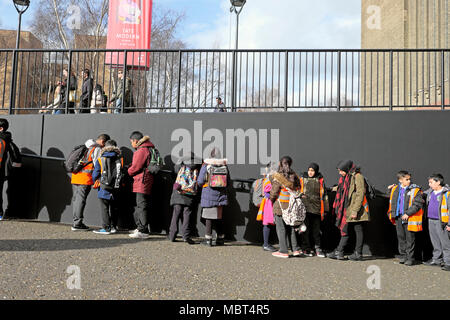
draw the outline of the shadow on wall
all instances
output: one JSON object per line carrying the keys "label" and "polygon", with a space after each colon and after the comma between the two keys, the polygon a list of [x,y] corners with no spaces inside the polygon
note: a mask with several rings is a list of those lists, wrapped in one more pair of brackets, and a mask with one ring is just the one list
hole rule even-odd
{"label": "shadow on wall", "polygon": [[[40,194],[37,211],[36,210],[38,216],[42,215],[41,211],[45,208],[48,215],[48,221],[53,222],[61,222],[61,218],[67,206],[71,205],[73,192],[72,188],[70,175],[66,171],[63,165],[63,161],[41,159],[41,173]],[[46,157],[65,158],[63,152],[56,148],[53,147],[47,150]]]}

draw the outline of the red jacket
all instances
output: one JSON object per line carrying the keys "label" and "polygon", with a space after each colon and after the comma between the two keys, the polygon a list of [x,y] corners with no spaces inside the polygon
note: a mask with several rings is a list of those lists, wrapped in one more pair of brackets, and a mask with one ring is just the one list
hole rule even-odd
{"label": "red jacket", "polygon": [[150,153],[148,147],[154,147],[148,136],[144,136],[138,143],[138,147],[133,156],[132,163],[128,170],[128,174],[134,179],[133,186],[133,192],[137,193],[150,194],[152,187],[154,179],[153,175],[148,172],[147,168],[149,161],[149,157]]}

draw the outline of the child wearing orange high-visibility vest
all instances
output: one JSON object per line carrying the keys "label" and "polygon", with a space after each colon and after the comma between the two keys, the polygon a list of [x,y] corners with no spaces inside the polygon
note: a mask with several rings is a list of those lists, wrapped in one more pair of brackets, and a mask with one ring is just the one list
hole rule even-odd
{"label": "child wearing orange high-visibility vest", "polygon": [[398,241],[398,250],[400,254],[400,259],[399,263],[408,266],[414,265],[415,233],[423,230],[422,224],[424,199],[423,198],[421,188],[415,184],[411,184],[411,174],[407,171],[401,170],[397,175],[399,183],[395,185],[390,186],[390,199],[388,213],[389,220],[396,226],[397,237]]}
{"label": "child wearing orange high-visibility vest", "polygon": [[448,204],[449,200],[449,186],[444,184],[444,177],[440,174],[434,174],[429,177],[429,183],[430,189],[425,192],[427,195],[427,214],[430,238],[433,246],[433,256],[431,260],[424,262],[425,265],[440,267],[445,271],[450,271],[450,235],[449,212]]}

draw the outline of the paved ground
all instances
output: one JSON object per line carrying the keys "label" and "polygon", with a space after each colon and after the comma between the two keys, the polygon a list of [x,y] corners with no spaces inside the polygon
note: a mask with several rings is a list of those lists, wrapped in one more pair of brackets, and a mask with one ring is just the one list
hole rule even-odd
{"label": "paved ground", "polygon": [[[286,260],[272,257],[258,246],[228,244],[224,247],[207,248],[201,245],[190,246],[181,242],[173,243],[166,241],[164,236],[153,236],[148,240],[134,240],[123,234],[102,236],[89,232],[75,233],[70,231],[70,227],[64,225],[15,221],[1,221],[0,226],[0,299],[220,299],[418,299],[449,299],[450,273],[439,269],[422,265],[407,267],[401,265],[394,259],[382,259],[359,262],[343,262],[320,258],[291,258]],[[371,274],[365,273],[370,265],[378,266],[381,273],[381,289],[370,290],[367,286],[367,281]],[[81,290],[67,288],[67,281],[74,274],[66,272],[68,267],[74,265],[80,268]]]}

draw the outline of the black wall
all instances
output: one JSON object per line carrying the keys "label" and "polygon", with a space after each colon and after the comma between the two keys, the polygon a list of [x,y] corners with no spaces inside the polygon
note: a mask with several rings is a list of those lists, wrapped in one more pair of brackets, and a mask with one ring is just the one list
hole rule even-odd
{"label": "black wall", "polygon": [[[414,182],[427,188],[427,177],[430,173],[439,172],[450,179],[450,170],[447,164],[450,157],[446,136],[450,113],[446,111],[412,111],[408,112],[301,112],[297,113],[155,114],[93,115],[63,115],[55,116],[33,115],[5,116],[9,121],[14,140],[24,153],[40,156],[66,157],[74,146],[84,143],[88,138],[95,138],[101,133],[108,133],[122,148],[127,160],[131,160],[132,152],[128,137],[132,131],[139,130],[149,135],[161,153],[166,156],[167,170],[174,166],[170,155],[172,149],[178,142],[171,142],[172,131],[181,128],[188,129],[194,141],[194,121],[202,121],[203,133],[210,128],[217,128],[226,137],[226,129],[269,129],[269,142],[271,129],[279,129],[279,156],[292,155],[295,170],[302,173],[311,161],[319,163],[328,186],[336,185],[338,178],[336,164],[343,159],[353,159],[377,189],[384,191],[387,185],[396,182],[395,175],[398,170],[404,169],[412,171]],[[25,158],[21,178],[28,181],[13,193],[21,199],[17,215],[24,218],[36,218],[44,221],[71,222],[72,217],[70,176],[64,172],[61,162],[53,160],[40,160],[36,158]],[[235,182],[225,217],[228,238],[253,242],[261,242],[261,225],[255,221],[256,211],[250,204],[248,186]],[[365,252],[380,255],[392,255],[396,249],[395,231],[386,218],[387,198],[380,197],[370,203],[372,221],[367,227]],[[157,179],[154,191],[154,205],[150,218],[153,231],[159,232],[167,229],[171,214],[169,204],[173,176],[164,172]],[[256,164],[230,165],[232,179],[244,179],[257,178],[264,163]],[[90,194],[85,213],[87,225],[100,225],[99,203],[95,191]],[[328,216],[323,226],[325,248],[333,248],[340,234],[332,226],[332,218]],[[123,210],[122,225],[132,225],[132,210],[127,205]],[[203,236],[203,226],[197,214],[198,233]],[[428,241],[422,241],[425,247],[429,247]],[[267,148],[270,156],[270,141]],[[210,143],[204,141],[203,148]]]}

